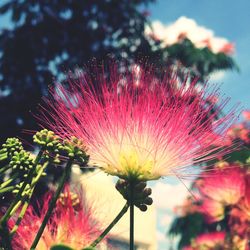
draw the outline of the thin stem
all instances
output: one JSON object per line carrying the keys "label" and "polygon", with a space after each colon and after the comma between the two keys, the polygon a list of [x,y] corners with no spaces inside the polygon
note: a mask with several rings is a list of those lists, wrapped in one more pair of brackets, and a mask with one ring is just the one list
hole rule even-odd
{"label": "thin stem", "polygon": [[41,177],[44,172],[45,168],[48,166],[49,162],[50,161],[46,162],[45,162],[43,166],[39,169],[37,176],[34,178],[33,178],[31,183],[30,188],[34,188],[36,184],[37,184]]}
{"label": "thin stem", "polygon": [[2,238],[2,243],[3,249],[10,250],[12,250],[11,241],[8,228],[7,223],[4,223],[2,227],[0,229],[0,234]]}
{"label": "thin stem", "polygon": [[64,185],[70,174],[71,168],[73,161],[74,160],[70,159],[67,164],[63,172],[63,174],[59,182],[58,188],[57,189],[55,193],[50,202],[49,207],[45,215],[41,225],[35,238],[30,249],[33,250],[35,249],[39,241],[46,226],[54,208],[56,204],[56,202],[64,186]]}
{"label": "thin stem", "polygon": [[131,181],[129,186],[130,188],[130,250],[134,250],[134,183],[132,182]]}
{"label": "thin stem", "polygon": [[7,186],[18,177],[18,173],[15,173],[12,177],[7,180],[0,185],[0,189],[5,188]]}
{"label": "thin stem", "polygon": [[22,220],[27,209],[31,198],[34,190],[35,186],[40,179],[40,178],[42,175],[49,162],[45,162],[43,166],[39,171],[37,175],[32,181],[31,186],[30,185],[31,190],[28,197],[24,196],[23,197],[21,201],[24,204],[20,212],[17,220],[14,226],[11,231],[11,236],[13,236],[17,230]]}
{"label": "thin stem", "polygon": [[8,155],[5,151],[5,153],[0,153],[0,162],[2,161],[6,161],[4,160],[8,159]]}
{"label": "thin stem", "polygon": [[22,203],[22,201],[24,198],[22,195],[27,185],[31,180],[36,169],[36,167],[42,157],[43,151],[41,150],[38,154],[34,162],[34,166],[33,167],[29,172],[29,173],[27,177],[23,183],[13,202],[12,202],[10,206],[0,221],[0,234],[6,243],[6,249],[12,249],[11,247],[11,243],[10,238],[9,231],[7,227],[7,222],[8,220],[19,207]]}
{"label": "thin stem", "polygon": [[[21,205],[22,204],[22,200],[24,198],[21,198],[21,200],[18,201],[9,214],[9,217],[13,216],[18,209]],[[24,195],[23,197],[25,197]]]}
{"label": "thin stem", "polygon": [[13,191],[15,188],[15,186],[9,186],[11,187],[1,188],[0,191],[0,195],[7,192]]}
{"label": "thin stem", "polygon": [[21,222],[26,211],[28,207],[31,196],[30,194],[28,198],[25,202],[20,212],[16,222],[10,233],[11,236],[13,236],[17,230]]}
{"label": "thin stem", "polygon": [[33,168],[29,171],[29,173],[27,177],[23,183],[13,202],[12,202],[10,206],[2,218],[1,217],[0,223],[0,227],[4,225],[3,224],[7,222],[7,221],[10,217],[10,215],[13,209],[16,208],[17,202],[18,204],[22,196],[24,190],[27,185],[31,180],[36,169],[36,167],[42,156],[43,152],[42,149],[38,154],[35,160]]}
{"label": "thin stem", "polygon": [[4,174],[5,172],[6,171],[12,167],[9,165],[7,165],[3,167],[0,169],[0,175]]}
{"label": "thin stem", "polygon": [[130,204],[126,203],[119,213],[115,218],[101,234],[98,238],[91,243],[90,247],[95,247],[109,232],[117,223],[127,211],[129,207],[129,205]]}

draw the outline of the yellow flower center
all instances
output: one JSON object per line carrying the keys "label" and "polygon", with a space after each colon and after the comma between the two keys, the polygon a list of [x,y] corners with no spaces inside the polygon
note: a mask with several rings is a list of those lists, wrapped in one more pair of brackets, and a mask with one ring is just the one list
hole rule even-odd
{"label": "yellow flower center", "polygon": [[126,177],[130,178],[143,179],[147,179],[150,175],[151,177],[154,164],[154,161],[151,159],[147,159],[147,157],[142,157],[140,154],[140,157],[136,151],[129,151],[127,152],[121,152],[119,156],[119,163],[121,170]]}

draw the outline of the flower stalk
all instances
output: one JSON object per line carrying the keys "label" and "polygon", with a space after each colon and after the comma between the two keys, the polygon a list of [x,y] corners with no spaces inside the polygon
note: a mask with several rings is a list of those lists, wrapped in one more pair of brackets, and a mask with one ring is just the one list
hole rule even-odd
{"label": "flower stalk", "polygon": [[130,217],[130,250],[134,250],[134,183],[131,181],[129,186],[130,188]]}
{"label": "flower stalk", "polygon": [[8,154],[6,153],[1,153],[0,151],[0,162],[3,161],[7,160],[8,158]]}
{"label": "flower stalk", "polygon": [[109,232],[117,223],[123,216],[127,211],[129,207],[129,203],[127,202],[115,218],[101,234],[98,238],[91,243],[90,247],[95,248],[93,247],[97,247],[95,246],[100,243],[103,239]]}
{"label": "flower stalk", "polygon": [[[0,227],[2,227],[8,220],[11,216],[12,212],[13,214],[13,209],[15,210],[21,205],[20,201],[22,197],[23,193],[23,192],[28,184],[29,183],[30,183],[34,174],[36,170],[36,167],[40,160],[41,160],[43,153],[43,152],[44,151],[40,150],[34,162],[34,167],[31,169],[30,170],[26,179],[25,179],[14,200],[11,204],[10,206],[2,218],[1,217],[0,223]],[[18,206],[16,205],[19,204]]]}
{"label": "flower stalk", "polygon": [[15,180],[18,176],[18,173],[15,174],[10,178],[4,182],[0,185],[0,190],[4,188],[10,184],[11,184],[11,182]]}
{"label": "flower stalk", "polygon": [[[11,166],[7,165],[6,166],[1,168],[0,171],[0,175],[4,174],[7,170],[11,168]],[[0,160],[1,162],[1,158]]]}
{"label": "flower stalk", "polygon": [[26,200],[20,212],[16,222],[10,233],[11,238],[14,235],[18,228],[29,205],[30,200],[31,196],[30,194],[29,196]]}
{"label": "flower stalk", "polygon": [[13,191],[15,188],[15,186],[8,186],[10,187],[1,188],[0,190],[0,194],[3,194],[4,193]]}
{"label": "flower stalk", "polygon": [[41,237],[46,226],[51,215],[56,204],[57,199],[58,199],[60,194],[63,189],[65,183],[70,175],[71,169],[71,167],[73,163],[73,158],[71,158],[67,163],[67,164],[63,172],[63,174],[59,182],[58,188],[57,189],[51,201],[48,209],[46,214],[45,215],[41,225],[33,242],[30,249],[33,250],[35,249]]}
{"label": "flower stalk", "polygon": [[11,240],[8,228],[7,223],[4,223],[2,227],[0,229],[0,234],[2,238],[2,243],[4,248],[2,249],[12,250]]}
{"label": "flower stalk", "polygon": [[39,171],[36,177],[33,179],[31,184],[30,187],[31,190],[28,196],[29,197],[23,196],[21,202],[24,203],[22,208],[20,212],[17,220],[15,224],[10,233],[12,237],[14,235],[18,228],[29,205],[30,200],[32,196],[35,186],[38,182],[49,162],[46,162],[43,166]]}

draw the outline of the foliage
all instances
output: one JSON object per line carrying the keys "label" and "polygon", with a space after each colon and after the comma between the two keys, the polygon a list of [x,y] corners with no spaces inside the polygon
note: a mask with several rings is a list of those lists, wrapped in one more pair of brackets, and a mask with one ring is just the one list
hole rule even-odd
{"label": "foliage", "polygon": [[133,57],[140,54],[153,56],[150,46],[143,35],[144,29],[145,17],[137,8],[142,4],[148,4],[151,0],[118,1],[114,0],[110,1],[97,0],[93,1],[48,1],[50,2],[27,0],[28,1],[9,0],[0,7],[0,14],[11,13],[11,20],[14,24],[13,28],[1,30],[0,39],[0,46],[1,50],[0,65],[1,78],[0,82],[1,90],[7,93],[0,98],[0,114],[5,117],[1,123],[1,136],[5,138],[14,135],[22,128],[33,129],[37,127],[29,112],[37,105],[42,95],[46,94],[48,84],[52,83],[54,74],[58,76],[58,72],[63,72],[85,63],[91,58],[103,59],[110,52],[119,59],[125,53],[131,59],[131,48],[136,48]]}
{"label": "foliage", "polygon": [[169,232],[171,235],[175,235],[182,234],[183,229],[185,228],[185,232],[182,236],[178,246],[181,248],[184,246],[189,244],[190,243],[190,239],[197,235],[198,233],[202,231],[202,229],[204,226],[204,221],[203,216],[199,213],[192,213],[194,214],[190,214],[185,217],[176,218],[172,223],[171,227],[169,231]]}
{"label": "foliage", "polygon": [[214,72],[216,72],[219,70],[233,69],[237,67],[233,59],[229,56],[222,52],[217,53],[213,53],[208,47],[202,48],[196,48],[192,42],[187,39],[185,39],[179,43],[177,43],[166,48],[168,56],[168,61],[167,61],[169,65],[175,64],[179,62],[182,66],[190,70],[194,76],[199,77],[201,81],[205,81],[207,76]]}

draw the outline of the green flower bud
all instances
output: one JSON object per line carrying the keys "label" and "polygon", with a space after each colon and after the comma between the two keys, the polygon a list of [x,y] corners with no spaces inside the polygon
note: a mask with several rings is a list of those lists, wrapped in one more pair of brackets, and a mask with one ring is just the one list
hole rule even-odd
{"label": "green flower bud", "polygon": [[21,141],[17,138],[8,138],[4,144],[2,145],[2,149],[0,150],[0,154],[2,154],[7,153],[8,157],[11,157],[15,152],[19,152],[24,149],[23,148]]}
{"label": "green flower bud", "polygon": [[48,129],[44,129],[36,133],[33,137],[33,141],[37,144],[45,149],[49,150],[53,150],[54,152],[58,151],[58,149],[60,146],[60,138],[52,131],[46,130]]}
{"label": "green flower bud", "polygon": [[[32,190],[30,184],[27,184],[23,192],[22,193],[23,198],[24,196],[28,196],[32,194]],[[14,190],[12,192],[13,194],[17,194],[21,188],[23,184],[23,182],[20,183],[16,185]]]}
{"label": "green flower bud", "polygon": [[66,153],[68,157],[75,160],[81,164],[85,164],[86,165],[89,159],[89,155],[86,154],[86,148],[82,140],[75,138],[77,137],[72,137],[71,140],[65,140],[63,146],[60,147],[60,149]]}
{"label": "green flower bud", "polygon": [[30,154],[26,151],[24,150],[19,151],[21,152],[14,152],[10,162],[9,164],[12,168],[13,171],[17,170],[26,171],[27,171],[33,167],[33,159]]}

